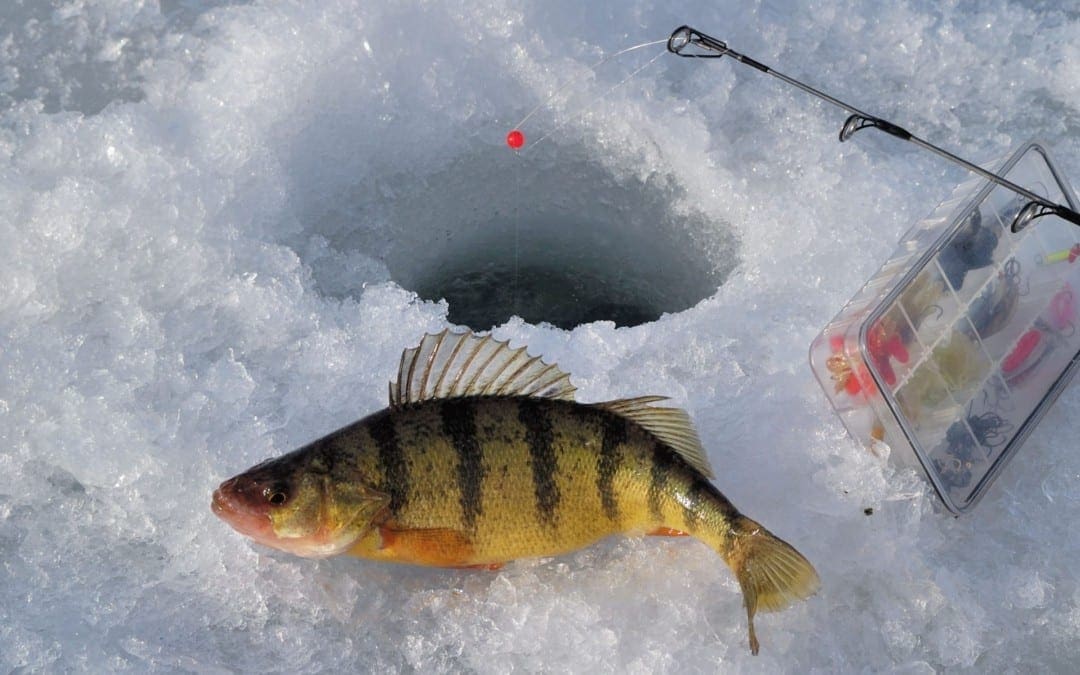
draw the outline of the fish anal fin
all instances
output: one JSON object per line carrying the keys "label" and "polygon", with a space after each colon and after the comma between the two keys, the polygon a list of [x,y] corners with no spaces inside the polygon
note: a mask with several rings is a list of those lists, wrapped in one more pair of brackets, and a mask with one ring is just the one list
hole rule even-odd
{"label": "fish anal fin", "polygon": [[660,526],[646,533],[649,536],[683,537],[688,536],[688,533],[676,529]]}
{"label": "fish anal fin", "polygon": [[454,569],[471,570],[475,570],[496,571],[501,569],[506,564],[500,562],[498,563],[490,563],[467,565],[453,566]]}
{"label": "fish anal fin", "polygon": [[591,405],[635,422],[672,449],[693,468],[707,478],[713,478],[713,472],[699,438],[687,413],[679,408],[654,407],[649,404],[667,399],[661,396],[645,396],[635,398],[614,400]]}

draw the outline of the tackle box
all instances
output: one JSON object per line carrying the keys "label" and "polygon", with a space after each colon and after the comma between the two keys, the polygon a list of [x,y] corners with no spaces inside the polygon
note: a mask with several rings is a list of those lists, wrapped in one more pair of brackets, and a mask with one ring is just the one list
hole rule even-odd
{"label": "tackle box", "polygon": [[[1050,214],[1036,219],[1015,234],[1010,223],[1028,200],[983,178],[975,178],[961,185],[929,215],[907,231],[890,258],[813,341],[810,350],[811,368],[851,435],[874,451],[887,444],[891,460],[921,467],[946,506],[954,514],[965,512],[975,505],[1074,374],[1080,354],[1080,228]],[[1076,198],[1044,148],[1038,142],[1029,142],[991,170],[1051,201],[1077,209]]]}

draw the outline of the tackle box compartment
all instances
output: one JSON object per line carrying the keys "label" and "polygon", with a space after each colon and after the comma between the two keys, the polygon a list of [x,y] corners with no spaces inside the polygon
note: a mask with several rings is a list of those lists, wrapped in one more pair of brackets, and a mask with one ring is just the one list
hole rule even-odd
{"label": "tackle box compartment", "polygon": [[[892,461],[921,467],[950,512],[961,514],[976,504],[1075,373],[1080,353],[1080,321],[1077,317],[1080,288],[1080,228],[1052,215],[1041,216],[1016,233],[1011,232],[1012,219],[1028,200],[981,177],[963,183],[929,215],[908,230],[889,259],[811,343],[810,364],[830,402],[852,436],[876,452],[888,447]],[[992,170],[1050,201],[1077,209],[1076,197],[1042,145],[1029,141]]]}

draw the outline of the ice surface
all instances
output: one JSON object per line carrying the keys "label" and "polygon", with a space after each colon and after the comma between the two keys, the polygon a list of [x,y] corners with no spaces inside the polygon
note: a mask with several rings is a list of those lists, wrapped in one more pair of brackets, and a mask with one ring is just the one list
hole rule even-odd
{"label": "ice surface", "polygon": [[[660,38],[687,22],[766,62],[979,162],[1031,137],[1044,138],[1067,175],[1080,182],[1080,14],[1045,2],[928,3],[857,0],[668,3],[495,0],[487,3],[14,0],[0,12],[0,670],[67,671],[561,671],[594,672],[1071,670],[1080,654],[1080,586],[1077,581],[1080,397],[1072,386],[976,510],[960,520],[946,515],[918,474],[894,469],[847,438],[805,363],[810,339],[878,266],[902,233],[966,176],[933,156],[868,130],[842,146],[835,141],[843,115],[736,63],[662,58],[618,90],[611,88],[656,52],[644,49],[589,76],[587,65],[622,47]],[[447,304],[419,301],[386,262],[422,255],[448,228],[551,211],[563,196],[539,189],[558,171],[592,182],[598,206],[644,190],[672,223],[716,223],[739,241],[684,231],[700,259],[722,268],[741,261],[718,291],[692,308],[631,329],[598,322],[567,331],[512,319],[495,330],[571,371],[583,401],[653,393],[673,395],[695,418],[724,492],[741,508],[799,547],[822,573],[823,590],[809,602],[758,621],[763,653],[749,656],[737,584],[712,551],[687,540],[612,540],[561,559],[517,562],[494,574],[397,568],[348,559],[306,561],[256,548],[212,516],[209,492],[223,478],[382,407],[399,351],[446,324]],[[552,138],[515,157],[502,145],[506,131],[567,79],[586,76],[528,122],[526,134]],[[470,168],[488,164],[515,200],[469,199]],[[584,222],[611,210],[573,204]],[[629,267],[650,265],[647,248]]]}

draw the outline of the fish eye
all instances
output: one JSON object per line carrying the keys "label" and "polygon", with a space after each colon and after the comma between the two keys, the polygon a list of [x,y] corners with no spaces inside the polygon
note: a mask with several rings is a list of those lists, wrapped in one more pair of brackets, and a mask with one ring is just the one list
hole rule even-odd
{"label": "fish eye", "polygon": [[263,492],[269,502],[269,503],[275,506],[279,506],[283,504],[287,501],[287,494],[280,488],[268,488]]}

